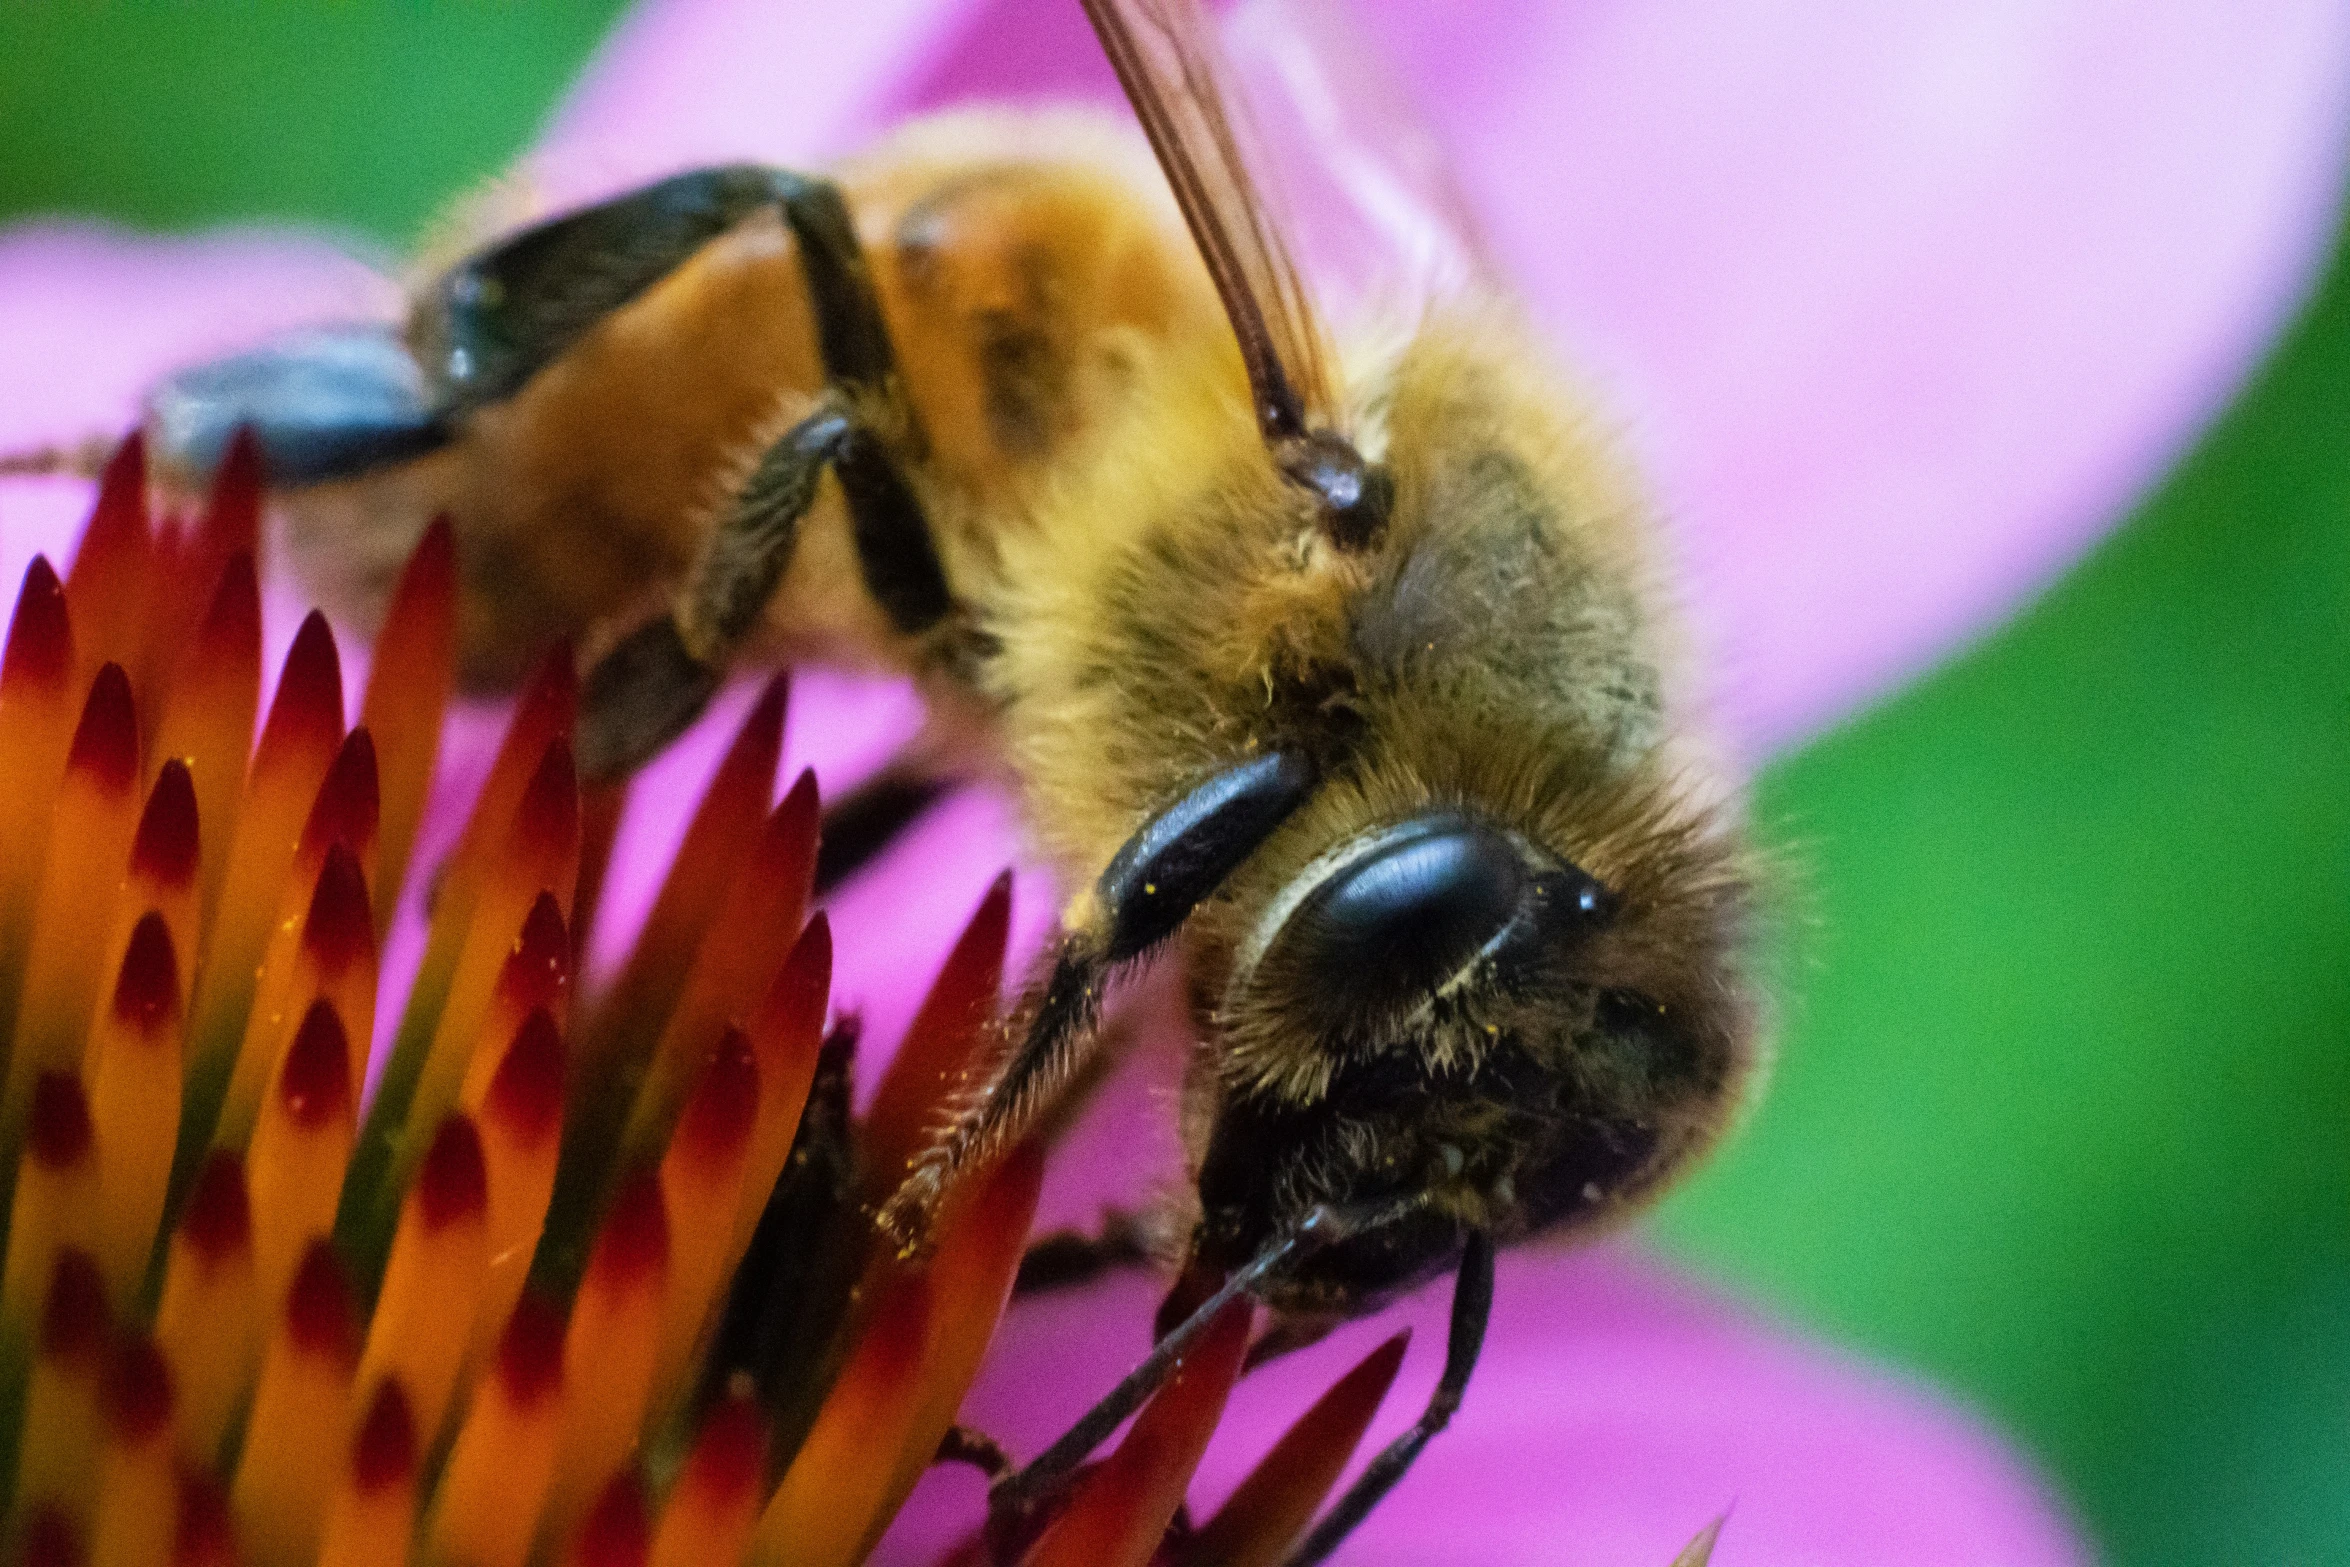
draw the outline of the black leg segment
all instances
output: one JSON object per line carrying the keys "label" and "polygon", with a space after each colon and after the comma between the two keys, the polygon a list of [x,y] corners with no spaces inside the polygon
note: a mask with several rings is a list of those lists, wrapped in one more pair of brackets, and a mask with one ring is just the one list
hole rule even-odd
{"label": "black leg segment", "polygon": [[830,894],[893,846],[905,831],[947,793],[951,785],[923,769],[894,762],[853,789],[829,802],[824,811],[814,877],[815,891],[819,899]]}
{"label": "black leg segment", "polygon": [[209,474],[236,428],[256,430],[273,484],[300,485],[346,478],[417,457],[449,442],[467,413],[510,397],[612,313],[626,307],[715,239],[760,211],[777,210],[794,235],[827,376],[856,394],[885,395],[895,368],[891,345],[847,202],[831,181],[766,166],[739,163],[690,171],[546,221],[499,240],[451,268],[419,299],[403,332],[369,324],[297,332],[250,352],[194,367],[168,378],[151,396],[146,417],[158,456],[173,467]]}
{"label": "black leg segment", "polygon": [[686,730],[708,705],[724,678],[724,665],[698,659],[684,643],[676,619],[665,616],[640,626],[598,661],[584,680],[576,747],[581,775],[590,782],[623,779]]}
{"label": "black leg segment", "polygon": [[1493,1299],[1495,1254],[1490,1236],[1473,1232],[1466,1243],[1454,1291],[1445,1363],[1436,1388],[1420,1419],[1379,1454],[1307,1536],[1286,1567],[1309,1567],[1326,1559],[1376,1505],[1396,1485],[1428,1442],[1444,1429],[1461,1402],[1484,1341]]}
{"label": "black leg segment", "polygon": [[1013,1284],[1014,1298],[1086,1285],[1114,1271],[1148,1266],[1155,1260],[1144,1226],[1133,1213],[1113,1208],[1104,1210],[1099,1231],[1090,1235],[1076,1229],[1059,1230],[1031,1242],[1022,1256]]}
{"label": "black leg segment", "polygon": [[834,469],[847,504],[864,586],[900,633],[916,636],[944,619],[952,607],[952,595],[927,517],[892,458],[871,432],[853,428],[834,457]]}
{"label": "black leg segment", "polygon": [[423,368],[452,410],[466,410],[509,397],[608,315],[630,303],[716,237],[776,200],[766,171],[748,165],[691,171],[525,229],[468,258],[443,275],[418,307],[410,329]]}
{"label": "black leg segment", "polygon": [[824,466],[849,436],[850,417],[828,404],[795,426],[769,448],[706,547],[673,611],[634,630],[590,671],[583,688],[578,750],[583,774],[593,780],[623,777],[655,754],[697,719],[722,682],[729,655],[755,624],[789,564],[802,518],[813,501]]}
{"label": "black leg segment", "polygon": [[606,317],[635,300],[707,244],[758,211],[777,209],[795,236],[828,374],[840,385],[879,389],[891,372],[893,355],[845,200],[830,181],[763,166],[740,164],[691,171],[523,230],[459,263],[441,278],[417,309],[409,334],[441,411],[455,414],[509,397]]}

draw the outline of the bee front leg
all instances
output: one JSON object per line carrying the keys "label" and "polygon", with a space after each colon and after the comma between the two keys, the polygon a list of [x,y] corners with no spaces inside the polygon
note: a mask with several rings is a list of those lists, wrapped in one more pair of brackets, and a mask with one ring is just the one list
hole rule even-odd
{"label": "bee front leg", "polygon": [[1284,1567],[1310,1567],[1325,1560],[1402,1477],[1427,1443],[1446,1427],[1459,1406],[1481,1351],[1490,1317],[1495,1279],[1495,1249],[1491,1237],[1479,1231],[1468,1237],[1454,1288],[1445,1361],[1439,1380],[1421,1417],[1373,1460],[1288,1560]]}
{"label": "bee front leg", "polygon": [[[1144,1359],[1058,1439],[1022,1469],[997,1479],[990,1487],[989,1512],[998,1525],[1017,1525],[1054,1495],[1081,1463],[1180,1367],[1192,1344],[1236,1301],[1254,1295],[1323,1247],[1343,1242],[1395,1216],[1393,1205],[1373,1208],[1317,1205],[1269,1240],[1253,1259],[1227,1276],[1178,1322],[1165,1330]],[[1491,1250],[1485,1243],[1485,1295],[1490,1300]],[[1456,1292],[1456,1346],[1459,1341],[1460,1295]],[[1475,1335],[1481,1342],[1484,1320],[1479,1316]]]}
{"label": "bee front leg", "polygon": [[880,1225],[910,1254],[923,1248],[932,1210],[956,1175],[1008,1146],[1049,1106],[1085,1059],[1110,976],[1165,941],[1307,798],[1317,777],[1313,764],[1301,754],[1272,751],[1219,771],[1151,819],[1119,850],[1094,886],[1094,914],[1084,927],[1065,936],[1046,984],[1028,1007],[1021,1040],[987,1089],[921,1158],[878,1216]]}

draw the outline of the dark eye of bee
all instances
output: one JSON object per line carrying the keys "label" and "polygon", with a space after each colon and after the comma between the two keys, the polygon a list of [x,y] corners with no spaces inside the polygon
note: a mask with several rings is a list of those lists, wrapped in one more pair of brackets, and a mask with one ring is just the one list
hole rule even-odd
{"label": "dark eye of bee", "polygon": [[1445,982],[1515,920],[1534,877],[1516,846],[1497,831],[1450,813],[1416,818],[1384,831],[1373,845],[1314,889],[1292,917],[1284,938],[1296,960],[1325,984],[1376,1000],[1399,1001],[1426,995]]}

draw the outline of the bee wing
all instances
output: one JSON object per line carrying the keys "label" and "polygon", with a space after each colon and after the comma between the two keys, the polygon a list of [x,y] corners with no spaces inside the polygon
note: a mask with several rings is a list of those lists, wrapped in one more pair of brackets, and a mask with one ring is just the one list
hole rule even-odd
{"label": "bee wing", "polygon": [[1329,348],[1292,258],[1272,224],[1246,162],[1222,89],[1216,56],[1195,0],[1084,0],[1086,10],[1166,175],[1240,343],[1259,422],[1269,446],[1296,441],[1312,429],[1328,429],[1336,419]]}
{"label": "bee wing", "polygon": [[1261,134],[1259,169],[1278,199],[1284,233],[1327,318],[1353,323],[1408,318],[1425,302],[1465,291],[1493,291],[1499,287],[1489,247],[1441,137],[1420,111],[1414,92],[1384,53],[1349,17],[1341,0],[1241,0],[1222,20],[1221,39],[1255,131]]}

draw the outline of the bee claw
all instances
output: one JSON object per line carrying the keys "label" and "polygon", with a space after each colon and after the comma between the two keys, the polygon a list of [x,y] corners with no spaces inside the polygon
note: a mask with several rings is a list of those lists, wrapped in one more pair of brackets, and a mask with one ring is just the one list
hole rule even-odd
{"label": "bee claw", "polygon": [[935,1248],[934,1222],[936,1210],[946,1184],[946,1174],[937,1163],[926,1163],[913,1169],[876,1215],[877,1228],[896,1246],[899,1261],[917,1261],[929,1255]]}

